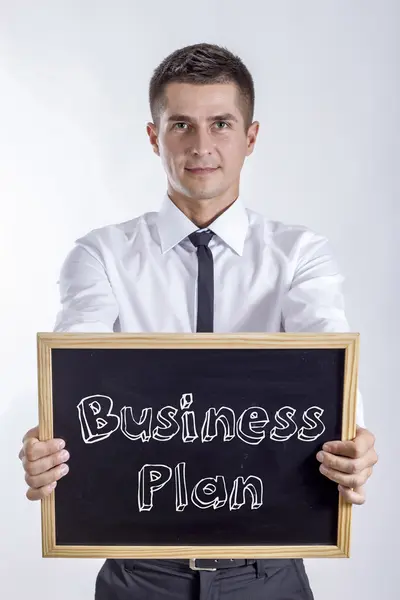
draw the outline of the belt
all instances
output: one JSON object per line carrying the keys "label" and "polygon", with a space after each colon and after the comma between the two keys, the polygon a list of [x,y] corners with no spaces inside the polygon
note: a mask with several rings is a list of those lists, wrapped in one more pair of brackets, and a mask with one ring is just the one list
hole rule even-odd
{"label": "belt", "polygon": [[[282,568],[292,563],[294,559],[286,559],[282,558],[278,559],[197,559],[182,559],[174,558],[172,559],[124,559],[124,566],[129,570],[135,569],[137,562],[143,560],[150,565],[160,563],[165,567],[173,568],[173,565],[178,568],[190,569],[194,571],[215,571],[222,569],[241,567],[258,563],[264,563],[275,568]],[[295,562],[300,562],[304,559],[296,559]]]}
{"label": "belt", "polygon": [[193,570],[199,571],[200,570],[215,571],[219,569],[238,567],[244,566],[257,563],[255,559],[189,559],[189,561],[184,561],[186,565],[189,563],[189,568]]}

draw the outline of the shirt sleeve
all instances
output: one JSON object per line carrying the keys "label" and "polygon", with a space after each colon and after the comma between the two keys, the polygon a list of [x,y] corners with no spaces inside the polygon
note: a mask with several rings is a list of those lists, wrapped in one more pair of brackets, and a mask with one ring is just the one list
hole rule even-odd
{"label": "shirt sleeve", "polygon": [[78,243],[69,253],[63,263],[58,282],[61,307],[56,317],[54,328],[54,332],[113,332],[115,322],[119,313],[119,308],[103,264],[100,257],[96,253],[95,248]]}
{"label": "shirt sleeve", "polygon": [[[343,333],[351,331],[345,312],[345,305],[342,287],[344,278],[340,271],[331,251],[329,242],[325,237],[309,232],[307,242],[303,241],[303,245],[297,254],[298,258],[294,273],[292,282],[284,297],[282,312],[282,324],[285,331],[298,332],[324,332]],[[360,390],[357,389],[356,423],[360,426],[365,428],[363,399]]]}

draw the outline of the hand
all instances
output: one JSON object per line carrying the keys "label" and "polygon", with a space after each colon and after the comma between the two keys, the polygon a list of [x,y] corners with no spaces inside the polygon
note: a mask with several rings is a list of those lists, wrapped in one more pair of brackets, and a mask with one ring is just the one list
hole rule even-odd
{"label": "hand", "polygon": [[329,479],[339,484],[338,488],[340,493],[347,502],[354,504],[361,505],[365,503],[365,494],[364,485],[372,474],[374,465],[378,462],[378,457],[374,447],[375,441],[374,435],[366,429],[357,426],[356,437],[350,441],[340,441],[328,442],[323,445],[322,451],[317,454],[317,459],[321,462],[320,471]]}
{"label": "hand", "polygon": [[65,443],[62,439],[53,439],[45,442],[39,441],[39,427],[35,427],[27,432],[23,439],[23,446],[19,454],[19,458],[22,462],[25,472],[25,480],[29,487],[27,491],[26,495],[29,500],[39,500],[49,495],[57,485],[57,481],[67,473],[69,469],[65,463],[69,458],[69,453],[64,449]]}

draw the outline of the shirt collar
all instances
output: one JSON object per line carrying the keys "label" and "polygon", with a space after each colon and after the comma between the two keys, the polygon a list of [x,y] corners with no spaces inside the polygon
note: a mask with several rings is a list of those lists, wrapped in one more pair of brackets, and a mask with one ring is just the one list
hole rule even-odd
{"label": "shirt collar", "polygon": [[[167,193],[166,193],[157,218],[157,226],[163,254],[174,247],[191,234],[199,229],[172,201]],[[234,250],[239,255],[243,255],[243,249],[249,223],[246,209],[241,199],[238,197],[233,204],[212,223],[208,226],[217,236]]]}

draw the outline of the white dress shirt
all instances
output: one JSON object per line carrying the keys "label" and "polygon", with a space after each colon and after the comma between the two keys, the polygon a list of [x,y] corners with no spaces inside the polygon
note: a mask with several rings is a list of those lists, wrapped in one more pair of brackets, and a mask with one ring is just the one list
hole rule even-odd
{"label": "white dress shirt", "polygon": [[[59,281],[61,308],[57,315],[54,332],[195,332],[197,313],[197,251],[187,236],[199,228],[165,195],[160,211],[147,213],[128,221],[95,229],[78,239],[62,265]],[[350,332],[345,313],[341,286],[343,278],[332,255],[327,239],[305,227],[289,225],[270,220],[255,211],[246,208],[240,197],[208,227],[215,233],[209,244],[214,260],[214,332]],[[356,422],[364,427],[364,420],[362,396],[358,390]]]}

